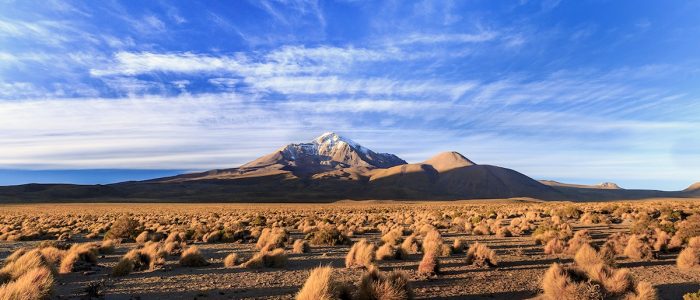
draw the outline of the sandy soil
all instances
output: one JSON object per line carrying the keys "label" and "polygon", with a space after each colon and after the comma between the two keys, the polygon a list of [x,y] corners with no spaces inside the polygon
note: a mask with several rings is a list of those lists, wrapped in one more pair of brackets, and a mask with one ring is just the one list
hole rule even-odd
{"label": "sandy soil", "polygon": [[[290,254],[287,268],[253,270],[238,268],[224,268],[222,260],[228,253],[235,252],[246,259],[254,253],[254,244],[221,243],[197,245],[211,262],[209,266],[196,268],[180,267],[177,262],[178,257],[169,257],[166,266],[162,270],[135,272],[125,277],[115,278],[108,275],[120,257],[136,245],[126,243],[119,246],[114,254],[99,257],[97,266],[91,271],[58,275],[55,299],[83,299],[90,286],[96,287],[105,299],[292,299],[305,280],[310,269],[323,265],[332,265],[341,280],[355,281],[361,276],[362,270],[344,268],[343,260],[350,246],[322,247],[312,247],[312,252],[307,254]],[[455,234],[444,231],[443,236],[448,244],[458,237],[466,239],[470,244],[475,241],[484,243],[497,252],[499,263],[497,268],[485,269],[466,265],[464,253],[440,259],[442,274],[434,278],[425,278],[417,275],[416,270],[422,255],[413,255],[406,260],[383,261],[377,263],[382,270],[403,269],[409,273],[416,299],[522,299],[535,297],[539,292],[539,280],[552,262],[571,262],[571,257],[564,255],[545,255],[541,245],[536,245],[530,236],[500,238],[495,236],[476,236],[465,234]],[[619,267],[629,268],[636,279],[650,282],[657,288],[661,299],[681,299],[683,294],[700,290],[700,274],[679,271],[675,265],[676,254],[661,254],[658,259],[638,261],[618,257]],[[575,223],[575,230],[588,229],[595,240],[602,242],[610,233],[627,230],[628,224],[620,224],[585,226]],[[33,245],[38,242],[1,242],[0,247],[0,259],[5,257],[15,248]],[[223,207],[230,209],[244,209],[251,206],[233,206],[209,204],[189,207],[185,205],[177,206],[184,210],[216,210]],[[98,212],[102,209],[114,209],[111,205],[127,210],[135,207],[113,204],[87,207],[91,211]],[[376,243],[380,238],[378,233],[355,236],[353,240],[367,238]],[[25,206],[3,206],[0,211],[4,213],[30,208]],[[289,205],[285,209],[299,209],[301,214],[310,210],[315,206]],[[302,233],[292,230],[291,238],[303,238]],[[256,210],[274,206],[279,209],[279,205],[256,206]],[[82,206],[68,203],[67,208],[77,208]],[[380,204],[362,203],[363,207]],[[147,206],[158,207],[162,204]],[[473,202],[468,205],[479,205]]]}

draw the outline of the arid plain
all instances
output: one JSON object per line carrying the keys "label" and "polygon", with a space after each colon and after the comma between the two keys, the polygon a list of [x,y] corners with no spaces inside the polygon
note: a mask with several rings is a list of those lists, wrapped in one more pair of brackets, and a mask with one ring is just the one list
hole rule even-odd
{"label": "arid plain", "polygon": [[0,277],[5,283],[3,294],[14,292],[55,299],[307,299],[681,299],[684,295],[700,290],[700,242],[696,236],[700,235],[700,204],[695,200],[671,199],[585,203],[545,202],[523,198],[504,200],[478,200],[446,202],[343,201],[331,204],[61,204],[3,205],[0,209],[0,255],[5,261]]}

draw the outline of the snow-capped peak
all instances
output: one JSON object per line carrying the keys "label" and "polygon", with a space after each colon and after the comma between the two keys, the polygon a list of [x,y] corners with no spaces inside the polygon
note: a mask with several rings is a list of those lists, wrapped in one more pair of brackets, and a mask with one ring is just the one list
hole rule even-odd
{"label": "snow-capped peak", "polygon": [[326,132],[321,135],[311,142],[316,145],[321,149],[329,150],[343,144],[347,144],[358,151],[367,154],[369,150],[365,148],[359,144],[347,138],[343,137],[339,135],[334,132]]}

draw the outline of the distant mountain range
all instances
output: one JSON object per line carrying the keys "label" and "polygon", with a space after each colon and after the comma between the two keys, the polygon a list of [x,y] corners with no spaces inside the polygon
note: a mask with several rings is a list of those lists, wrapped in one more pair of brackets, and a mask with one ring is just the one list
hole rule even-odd
{"label": "distant mountain range", "polygon": [[335,133],[328,132],[308,143],[290,144],[237,168],[221,169],[142,181],[135,181],[104,185],[39,184],[0,187],[0,201],[23,202],[80,201],[127,201],[228,202],[324,202],[347,199],[362,200],[368,199],[407,200],[446,200],[525,197],[546,200],[593,201],[597,200],[636,199],[663,197],[700,197],[700,182],[683,191],[671,192],[648,190],[626,190],[613,183],[604,183],[597,185],[583,185],[569,184],[552,181],[538,181],[516,171],[496,166],[476,164],[457,152],[442,152],[421,163],[410,164],[393,154],[375,152]]}

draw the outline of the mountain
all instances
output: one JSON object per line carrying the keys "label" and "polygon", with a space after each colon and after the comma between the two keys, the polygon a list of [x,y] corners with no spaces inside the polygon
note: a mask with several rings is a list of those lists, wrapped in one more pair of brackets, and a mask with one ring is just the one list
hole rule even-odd
{"label": "mountain", "polygon": [[623,189],[615,183],[609,182],[604,182],[599,184],[593,185],[574,184],[566,183],[550,180],[540,180],[540,182],[546,185],[557,187],[583,188],[584,189],[611,189],[609,190]]}
{"label": "mountain", "polygon": [[318,174],[335,171],[358,174],[366,172],[372,169],[392,167],[398,165],[406,164],[406,162],[395,155],[386,153],[377,153],[351,140],[332,132],[327,132],[308,143],[289,144],[273,152],[245,164],[237,168],[214,170],[200,173],[180,175],[156,180],[162,182],[180,182],[194,180],[219,180],[249,177],[282,175],[287,178],[306,178]]}
{"label": "mountain", "polygon": [[489,165],[478,165],[457,152],[443,152],[421,163],[401,165],[386,169],[378,170],[372,173],[370,181],[374,189],[392,191],[399,189],[407,190],[416,195],[442,195],[443,197],[468,199],[475,198],[496,198],[529,197],[544,199],[554,199],[560,196],[556,190],[513,170]]}
{"label": "mountain", "polygon": [[647,190],[626,190],[613,183],[590,185],[567,184],[554,181],[538,181],[514,170],[496,166],[477,164],[457,152],[442,152],[420,163],[408,163],[396,155],[376,152],[336,133],[327,132],[309,142],[288,144],[273,152],[235,168],[219,169],[141,181],[124,182],[106,185],[36,184],[0,187],[0,201],[13,202],[93,201],[142,202],[174,201],[179,202],[327,202],[346,199],[363,200],[367,199],[408,200],[444,200],[527,197],[544,200],[594,201],[624,199],[642,199],[654,197],[700,197],[700,182],[683,191],[671,192]]}
{"label": "mountain", "polygon": [[700,195],[700,182],[695,182],[685,189],[682,191],[689,194],[695,194]]}

